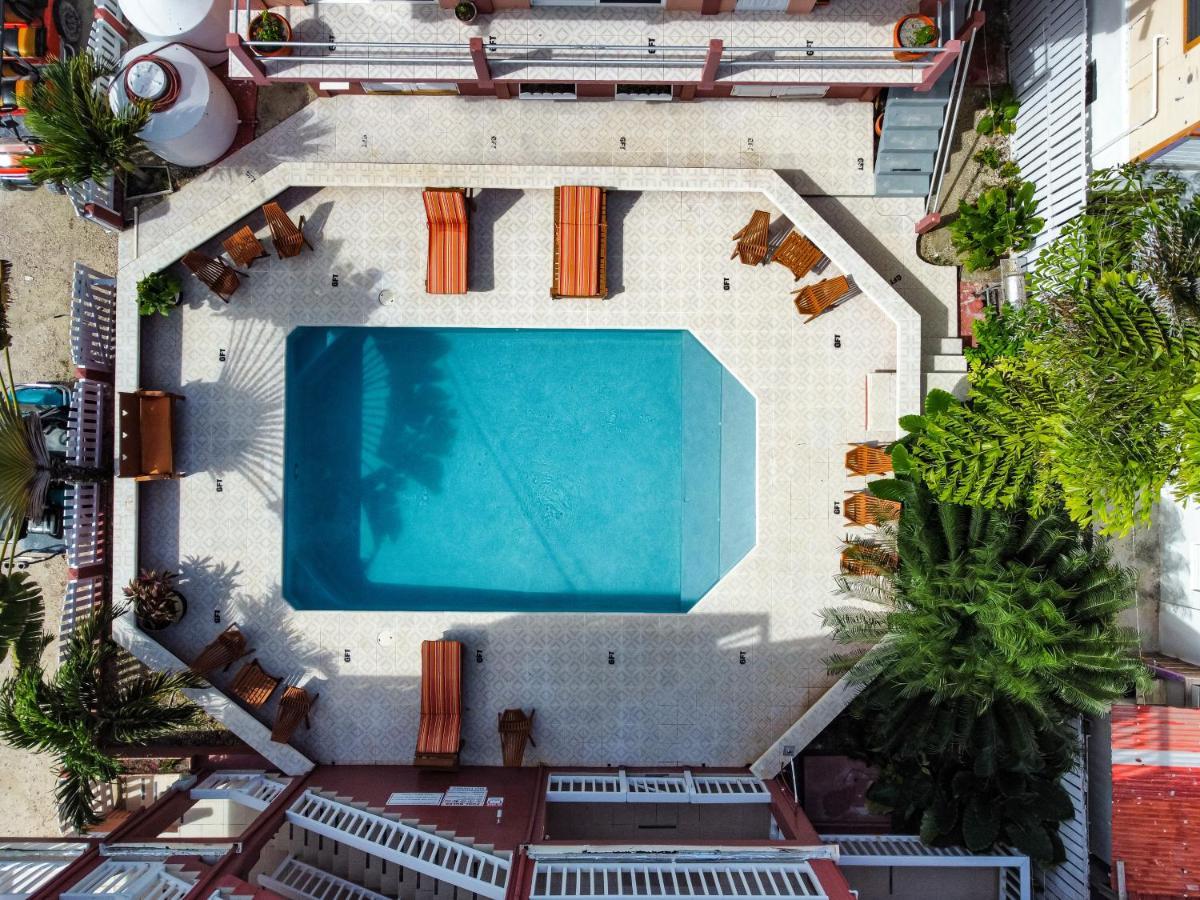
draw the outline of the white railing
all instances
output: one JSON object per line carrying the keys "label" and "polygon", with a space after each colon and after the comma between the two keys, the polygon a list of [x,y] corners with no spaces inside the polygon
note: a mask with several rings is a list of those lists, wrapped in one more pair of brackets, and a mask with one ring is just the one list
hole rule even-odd
{"label": "white railing", "polygon": [[191,890],[192,884],[170,873],[162,862],[107,860],[86,875],[69,890],[60,894],[61,900],[110,900],[115,897],[124,900],[181,900]]}
{"label": "white railing", "polygon": [[31,844],[11,844],[0,849],[0,900],[20,900],[31,895],[72,862],[86,849],[86,845],[65,843],[61,844]]}
{"label": "white railing", "polygon": [[225,799],[258,811],[265,810],[285,789],[287,782],[276,781],[262,772],[219,772],[211,775],[191,789],[190,796],[194,799]]}
{"label": "white railing", "polygon": [[70,462],[81,467],[97,468],[105,464],[104,417],[109,388],[107,384],[89,379],[78,379],[73,388],[69,421],[67,455]]}
{"label": "white railing", "polygon": [[[950,82],[949,98],[946,106],[926,204],[926,213],[932,212],[940,208],[943,181],[949,161],[961,99],[965,89],[970,58],[972,53],[977,31],[972,29],[965,48],[956,59]],[[964,21],[969,21],[976,11],[982,8],[982,0],[968,0],[964,13]],[[950,0],[949,7],[950,18],[949,33],[954,35],[954,10],[957,0]]]}
{"label": "white railing", "polygon": [[807,861],[751,861],[732,858],[677,863],[670,858],[652,859],[648,854],[636,860],[593,860],[576,859],[557,861],[538,859],[535,863],[530,900],[574,900],[578,898],[608,898],[612,900],[641,900],[652,897],[702,897],[711,899],[755,897],[795,898],[826,898],[825,892]]}
{"label": "white railing", "polygon": [[288,856],[280,864],[269,876],[261,872],[256,879],[260,885],[290,900],[369,900],[390,900],[385,895],[377,893]]}
{"label": "white railing", "polygon": [[93,22],[87,42],[87,49],[97,61],[114,69],[117,67],[128,46],[127,36],[105,17],[105,12],[121,26],[126,26],[126,20],[116,0],[96,0]]}
{"label": "white railing", "polygon": [[306,791],[287,812],[287,819],[295,825],[376,857],[493,900],[503,900],[510,867],[507,859],[357,808]]}
{"label": "white railing", "polygon": [[105,597],[104,588],[106,583],[103,575],[97,575],[92,577],[72,579],[67,584],[60,624],[59,640],[60,650],[60,663],[64,660],[74,631],[81,621],[88,619],[103,604]]}
{"label": "white railing", "polygon": [[77,262],[75,262],[71,310],[71,339],[72,361],[75,366],[102,372],[112,372],[115,350],[116,317],[115,313],[116,295],[116,280]]}
{"label": "white railing", "polygon": [[720,804],[737,803],[770,803],[770,791],[762,781],[751,775],[698,775],[689,770],[679,773],[660,774],[629,774],[622,769],[613,774],[556,772],[550,773],[546,799],[551,802],[654,803]]}
{"label": "white railing", "polygon": [[106,541],[105,514],[102,486],[96,483],[84,483],[68,485],[65,494],[64,517],[64,530],[68,566],[73,569],[104,564],[106,557],[105,549]]}

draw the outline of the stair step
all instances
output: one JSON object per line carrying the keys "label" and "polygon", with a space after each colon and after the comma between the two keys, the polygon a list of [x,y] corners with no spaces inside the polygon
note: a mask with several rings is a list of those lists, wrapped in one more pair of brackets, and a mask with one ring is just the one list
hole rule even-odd
{"label": "stair step", "polygon": [[923,378],[923,393],[927,394],[930,390],[937,389],[943,390],[961,399],[965,399],[967,388],[966,374],[958,372],[929,372]]}
{"label": "stair step", "polygon": [[930,183],[930,174],[902,173],[877,173],[875,181],[875,195],[880,196],[899,196],[922,197],[927,195]]}
{"label": "stair step", "polygon": [[934,151],[881,151],[876,158],[875,170],[877,174],[917,172],[922,173],[931,173],[934,163]]}
{"label": "stair step", "polygon": [[951,338],[941,338],[939,344],[939,352],[943,354],[961,354],[963,350],[963,338],[953,337]]}
{"label": "stair step", "polygon": [[884,130],[880,138],[879,149],[880,153],[894,151],[936,151],[939,141],[939,131],[933,128],[923,127],[918,128],[898,126],[894,126]]}
{"label": "stair step", "polygon": [[966,359],[961,355],[938,355],[933,357],[931,371],[938,372],[949,372],[966,373],[968,368]]}
{"label": "stair step", "polygon": [[935,104],[918,106],[888,104],[885,110],[885,117],[882,129],[886,132],[889,127],[932,128],[940,129],[944,121],[944,101]]}

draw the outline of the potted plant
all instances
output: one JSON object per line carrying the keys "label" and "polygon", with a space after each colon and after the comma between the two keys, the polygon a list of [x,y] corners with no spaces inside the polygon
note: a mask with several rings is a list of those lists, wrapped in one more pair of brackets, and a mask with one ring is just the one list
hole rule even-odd
{"label": "potted plant", "polygon": [[174,306],[178,305],[181,296],[182,284],[179,278],[173,273],[165,271],[148,274],[137,283],[138,308],[141,316],[157,314],[166,316]]}
{"label": "potted plant", "polygon": [[[251,21],[249,28],[249,41],[280,42],[290,42],[292,38],[292,30],[289,22],[283,17],[268,10],[264,10]],[[286,46],[268,47],[256,47],[252,48],[257,56],[264,57],[278,57],[290,55],[292,49]]]}
{"label": "potted plant", "polygon": [[477,15],[477,8],[474,2],[470,0],[461,0],[454,6],[454,14],[457,19],[464,24],[468,24],[474,21]]}
{"label": "potted plant", "polygon": [[157,631],[176,623],[186,614],[187,608],[186,598],[175,588],[176,574],[163,570],[144,570],[124,588],[124,596],[132,601],[138,625],[144,630]]}
{"label": "potted plant", "polygon": [[[903,16],[896,24],[893,33],[893,45],[898,48],[923,48],[932,46],[938,40],[939,32],[937,26],[930,17],[918,14]],[[897,51],[893,54],[898,61],[915,61],[921,59],[928,54]]]}

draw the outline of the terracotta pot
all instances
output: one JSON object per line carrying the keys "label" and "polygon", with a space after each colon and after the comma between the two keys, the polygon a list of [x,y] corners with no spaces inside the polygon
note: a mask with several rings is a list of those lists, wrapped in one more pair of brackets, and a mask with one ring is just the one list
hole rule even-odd
{"label": "terracotta pot", "polygon": [[[292,47],[277,47],[273,49],[268,49],[257,47],[252,47],[253,52],[259,57],[281,57],[291,55]],[[281,26],[284,33],[284,40],[290,42],[293,38],[292,28],[286,18],[266,10],[264,14],[276,20]],[[250,41],[257,40],[252,18],[250,29]],[[256,14],[255,19],[259,18]]]}
{"label": "terracotta pot", "polygon": [[880,113],[876,118],[874,124],[874,132],[877,137],[881,136],[883,127],[884,113]]}
{"label": "terracotta pot", "polygon": [[[935,32],[934,43],[937,39],[936,35],[937,29],[936,24],[930,17],[918,14],[911,14],[903,17],[894,25],[893,36],[893,46],[898,48],[911,45],[902,44],[901,36],[906,24],[915,20],[921,25],[933,28]],[[898,61],[919,61],[928,54],[898,51],[893,54]],[[934,46],[930,44],[924,46]]]}

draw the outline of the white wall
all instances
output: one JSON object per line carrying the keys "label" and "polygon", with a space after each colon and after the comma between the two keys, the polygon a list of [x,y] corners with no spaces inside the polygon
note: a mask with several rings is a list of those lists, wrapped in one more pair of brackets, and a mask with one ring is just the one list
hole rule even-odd
{"label": "white wall", "polygon": [[1160,583],[1158,618],[1158,648],[1163,654],[1176,657],[1194,665],[1200,665],[1200,505],[1182,506],[1165,494],[1155,513],[1159,534]]}
{"label": "white wall", "polygon": [[1130,159],[1128,136],[1122,136],[1129,124],[1128,95],[1128,36],[1125,3],[1120,0],[1088,0],[1087,8],[1091,58],[1095,75],[1095,99],[1089,107],[1091,165],[1094,170],[1126,162]]}

